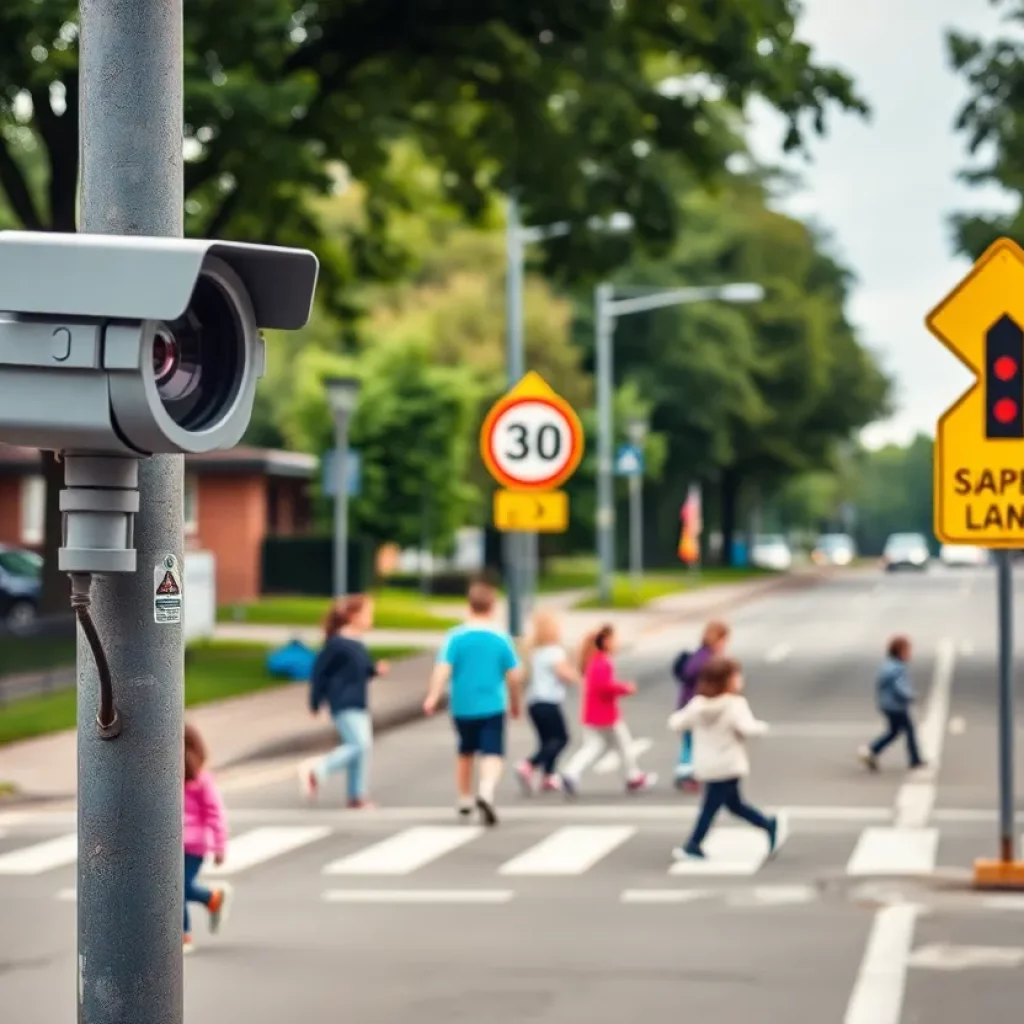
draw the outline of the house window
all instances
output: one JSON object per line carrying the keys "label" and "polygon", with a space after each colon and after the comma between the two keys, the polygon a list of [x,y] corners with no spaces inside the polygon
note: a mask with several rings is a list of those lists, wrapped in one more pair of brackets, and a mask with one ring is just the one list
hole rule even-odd
{"label": "house window", "polygon": [[198,522],[198,480],[194,474],[186,474],[184,484],[184,531],[186,535],[194,535],[199,533]]}
{"label": "house window", "polygon": [[21,488],[20,529],[20,542],[27,546],[40,546],[44,538],[46,487],[44,476],[39,475],[24,477]]}

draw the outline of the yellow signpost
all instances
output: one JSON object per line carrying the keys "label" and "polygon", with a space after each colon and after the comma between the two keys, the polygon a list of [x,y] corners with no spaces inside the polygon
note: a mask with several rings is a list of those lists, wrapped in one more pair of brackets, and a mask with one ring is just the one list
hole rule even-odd
{"label": "yellow signpost", "polygon": [[927,327],[976,376],[972,387],[939,419],[934,456],[934,529],[942,542],[998,549],[999,727],[999,858],[975,861],[974,882],[980,888],[1024,888],[1024,863],[1017,860],[1014,788],[1013,597],[1011,549],[1024,547],[1024,250],[1007,238],[991,244],[960,284],[926,318]]}
{"label": "yellow signpost", "polygon": [[584,433],[577,413],[538,374],[531,372],[494,404],[484,420],[480,436],[481,456],[490,474],[505,489],[496,492],[494,500],[494,523],[498,529],[507,532],[564,532],[568,526],[568,496],[557,489],[573,475],[583,457]]}

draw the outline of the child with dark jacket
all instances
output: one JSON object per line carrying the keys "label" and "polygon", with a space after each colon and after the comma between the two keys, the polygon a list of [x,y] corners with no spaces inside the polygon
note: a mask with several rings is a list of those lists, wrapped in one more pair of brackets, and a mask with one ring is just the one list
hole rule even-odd
{"label": "child with dark jacket", "polygon": [[341,744],[324,758],[304,763],[300,768],[300,780],[307,798],[314,798],[330,774],[346,770],[348,779],[348,806],[354,810],[371,806],[367,800],[370,756],[372,747],[372,723],[369,705],[369,684],[372,679],[387,672],[387,662],[374,662],[361,638],[373,624],[373,602],[365,595],[351,595],[336,603],[329,612],[325,626],[325,644],[314,664],[311,677],[310,710],[315,717],[323,705],[327,706],[339,735]]}
{"label": "child with dark jacket", "polygon": [[878,755],[903,733],[906,739],[909,767],[913,769],[926,765],[919,751],[914,723],[911,714],[911,708],[916,699],[908,668],[911,655],[911,642],[906,636],[896,636],[889,643],[886,656],[876,679],[876,702],[879,711],[887,721],[887,730],[869,746],[860,748],[859,755],[864,764],[873,771],[878,771]]}
{"label": "child with dark jacket", "polygon": [[[682,654],[677,661],[677,677],[679,688],[676,710],[682,710],[695,696],[702,671],[711,659],[723,655],[729,639],[729,627],[722,621],[711,621],[706,626],[702,636],[701,646],[695,652]],[[674,774],[677,787],[695,789],[699,788],[694,778],[692,736],[689,730],[682,734],[679,758]]]}

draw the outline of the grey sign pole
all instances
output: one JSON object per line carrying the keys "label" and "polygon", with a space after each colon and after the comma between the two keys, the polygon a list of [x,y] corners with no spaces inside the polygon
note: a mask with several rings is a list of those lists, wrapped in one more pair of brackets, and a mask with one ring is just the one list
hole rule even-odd
{"label": "grey sign pole", "polygon": [[348,590],[348,476],[349,442],[348,417],[345,413],[336,414],[335,432],[336,462],[336,485],[334,505],[334,530],[335,534],[334,547],[334,592],[337,597],[344,596]]}
{"label": "grey sign pole", "polygon": [[598,447],[596,524],[599,570],[599,594],[603,603],[611,600],[615,553],[614,527],[615,523],[613,466],[613,341],[614,319],[610,306],[613,298],[613,285],[604,283],[597,286],[595,293],[595,358],[597,383],[598,427]]}
{"label": "grey sign pole", "polygon": [[[506,313],[508,386],[514,387],[525,374],[525,358],[523,328],[523,287],[524,265],[523,241],[516,197],[510,194],[507,205],[506,250],[507,254]],[[512,636],[521,636],[523,631],[523,605],[526,561],[528,545],[525,535],[510,531],[504,535],[505,575],[508,610],[508,628]]]}
{"label": "grey sign pole", "polygon": [[[93,618],[106,647],[123,731],[116,739],[104,740],[97,735],[98,674],[80,628],[78,646],[78,1022],[86,1024],[183,1024],[182,935],[183,640],[181,623],[156,624],[154,570],[173,558],[180,566],[183,549],[183,457],[159,456],[142,460],[139,472],[140,509],[134,520],[138,572],[97,577],[93,582]],[[92,233],[181,237],[183,233],[183,0],[80,0],[81,231]]]}
{"label": "grey sign pole", "polygon": [[1000,857],[1003,862],[1015,861],[1016,842],[1015,831],[1014,761],[1013,628],[1012,551],[997,551],[998,579],[999,677],[999,772],[1000,794]]}

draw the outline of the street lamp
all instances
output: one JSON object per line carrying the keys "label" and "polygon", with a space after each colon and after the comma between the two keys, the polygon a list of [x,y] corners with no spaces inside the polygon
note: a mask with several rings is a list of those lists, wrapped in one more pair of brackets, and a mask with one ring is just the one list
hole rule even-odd
{"label": "street lamp", "polygon": [[[523,225],[520,220],[518,199],[510,194],[507,200],[506,248],[507,264],[506,323],[507,341],[507,372],[509,389],[514,387],[525,374],[524,304],[523,287],[525,272],[525,246],[567,235],[573,228],[568,221],[536,226]],[[510,533],[504,535],[509,631],[513,636],[521,636],[524,598],[527,602],[536,589],[537,555],[537,533]],[[615,212],[609,218],[590,217],[585,224],[591,230],[619,233],[633,229],[633,217],[625,212]]]}
{"label": "street lamp", "polygon": [[334,592],[337,597],[347,593],[348,577],[347,552],[348,546],[348,434],[349,422],[356,407],[361,383],[356,377],[329,377],[324,381],[329,405],[335,425],[335,492],[334,547]]}
{"label": "street lamp", "polygon": [[715,301],[731,303],[749,303],[761,301],[765,295],[765,289],[757,283],[739,282],[716,286],[657,289],[641,295],[616,299],[614,286],[609,283],[599,284],[595,290],[595,350],[598,408],[598,496],[596,518],[598,556],[600,564],[600,596],[605,603],[611,600],[611,581],[614,568],[614,514],[613,443],[613,336],[617,317],[651,310],[696,302]]}
{"label": "street lamp", "polygon": [[649,428],[647,416],[634,415],[629,418],[626,426],[628,438],[631,444],[639,453],[638,465],[628,479],[630,504],[630,562],[632,582],[635,590],[639,590],[643,568],[643,481],[645,470],[644,448]]}

